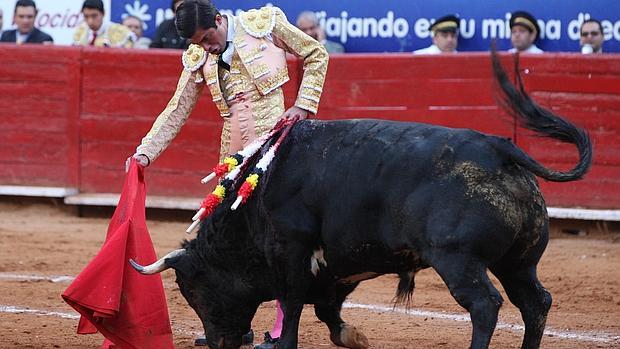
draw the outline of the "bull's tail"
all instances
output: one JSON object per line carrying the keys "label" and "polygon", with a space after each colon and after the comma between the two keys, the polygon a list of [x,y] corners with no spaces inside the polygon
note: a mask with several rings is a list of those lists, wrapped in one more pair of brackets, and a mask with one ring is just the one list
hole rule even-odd
{"label": "bull's tail", "polygon": [[569,171],[563,172],[552,170],[543,166],[515,146],[509,146],[506,142],[501,148],[508,153],[514,161],[538,176],[551,181],[563,182],[576,180],[582,178],[591,167],[592,159],[592,144],[586,131],[574,125],[568,121],[535,103],[525,91],[518,69],[518,57],[516,63],[516,87],[510,81],[495,51],[492,51],[492,59],[494,76],[500,88],[499,102],[504,109],[518,121],[520,125],[535,132],[541,136],[548,137],[564,142],[573,144],[577,147],[579,154],[579,161],[575,167]]}
{"label": "bull's tail", "polygon": [[399,283],[397,289],[396,295],[394,301],[395,306],[399,304],[405,305],[406,308],[410,308],[412,297],[413,292],[415,287],[414,274],[413,272],[403,272],[399,274]]}

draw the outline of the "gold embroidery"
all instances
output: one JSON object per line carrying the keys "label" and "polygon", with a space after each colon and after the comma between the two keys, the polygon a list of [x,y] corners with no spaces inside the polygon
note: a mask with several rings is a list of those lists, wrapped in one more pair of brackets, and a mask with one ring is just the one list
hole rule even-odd
{"label": "gold embroidery", "polygon": [[244,49],[240,49],[239,52],[240,57],[245,64],[249,63],[248,61],[257,56],[261,54],[261,50],[257,47],[252,49],[246,50]]}
{"label": "gold embroidery", "polygon": [[203,71],[204,77],[205,75],[207,85],[211,93],[212,98],[222,117],[226,117],[230,116],[230,112],[229,107],[222,93],[219,81],[219,75],[218,66],[211,63],[216,62],[219,57],[217,55],[209,54],[207,59],[208,63],[204,65]]}
{"label": "gold embroidery", "polygon": [[240,23],[244,30],[251,35],[258,38],[270,35],[275,25],[275,16],[276,10],[271,7],[264,7],[259,10],[253,9],[246,12],[243,12],[239,15]]}
{"label": "gold embroidery", "polygon": [[205,63],[207,56],[206,52],[200,45],[192,44],[184,52],[182,57],[182,61],[184,68],[192,72],[198,70]]}
{"label": "gold embroidery", "polygon": [[[134,36],[125,26],[115,23],[110,23],[105,31],[102,35],[98,35],[93,44],[94,46],[99,47],[107,46],[116,47],[122,47],[129,48],[133,47],[134,41]],[[89,39],[88,34],[89,30],[85,22],[76,28],[73,37],[73,45],[82,45],[84,46],[89,45]]]}
{"label": "gold embroidery", "polygon": [[284,105],[284,95],[282,89],[277,89],[265,96],[261,96],[255,92],[260,98],[253,102],[254,116],[253,114],[256,130],[256,134],[260,136],[270,131],[281,117],[285,110]]}
{"label": "gold embroidery", "polygon": [[86,39],[87,33],[87,29],[84,23],[83,24],[77,27],[74,33],[73,39],[74,43],[74,44],[78,44],[83,45],[87,44],[87,37]]}
{"label": "gold embroidery", "polygon": [[107,41],[108,40],[104,37],[106,36],[98,36],[95,40],[93,44],[96,47],[103,47],[106,45]]}
{"label": "gold embroidery", "polygon": [[127,27],[115,23],[111,23],[107,30],[107,35],[110,46],[115,47],[126,46],[130,41],[133,47],[133,38],[132,34]]}
{"label": "gold embroidery", "polygon": [[267,94],[285,83],[289,80],[288,72],[286,68],[280,68],[274,75],[263,81],[256,81],[256,85],[262,94]]}
{"label": "gold embroidery", "polygon": [[[244,103],[251,104],[252,116],[254,124],[254,132],[258,137],[270,131],[284,112],[284,96],[282,90],[278,89],[267,95],[263,96],[255,84],[251,74],[243,64],[237,51],[232,57],[231,66],[231,71],[235,69],[238,73],[230,75],[226,88],[222,91],[224,98],[232,101],[232,103]],[[230,119],[225,119],[222,131],[221,152],[221,157],[229,155],[231,140],[231,134]],[[235,97],[242,92],[244,100],[234,101]],[[233,114],[232,117],[237,117]]]}
{"label": "gold embroidery", "polygon": [[270,72],[269,66],[267,64],[259,62],[255,62],[252,64],[245,65],[249,71],[254,79],[259,79],[257,78],[261,77]]}
{"label": "gold embroidery", "polygon": [[231,135],[230,129],[231,127],[229,119],[225,119],[221,134],[220,157],[220,162],[222,162],[225,157],[230,155],[229,148],[230,147]]}
{"label": "gold embroidery", "polygon": [[[321,93],[326,73],[329,58],[325,49],[320,43],[306,35],[302,35],[298,29],[287,21],[284,15],[281,11],[276,11],[276,23],[272,35],[274,41],[279,47],[283,47],[287,52],[292,53],[299,57],[304,57],[303,76],[301,86],[295,105],[313,113],[317,111]],[[301,96],[312,97],[308,99]]]}
{"label": "gold embroidery", "polygon": [[199,70],[196,72],[195,83],[200,83],[204,82],[204,78],[202,72]]}
{"label": "gold embroidery", "polygon": [[157,118],[151,129],[142,140],[141,144],[136,151],[146,155],[151,161],[155,160],[177,134],[191,112],[202,90],[201,86],[194,83],[190,80],[195,79],[195,74],[187,71],[184,69],[178,82],[176,90],[166,107]]}

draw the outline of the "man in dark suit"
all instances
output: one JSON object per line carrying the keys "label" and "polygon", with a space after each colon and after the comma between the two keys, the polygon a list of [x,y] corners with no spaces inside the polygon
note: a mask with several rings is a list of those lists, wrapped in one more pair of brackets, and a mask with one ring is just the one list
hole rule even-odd
{"label": "man in dark suit", "polygon": [[183,38],[178,35],[175,23],[176,13],[176,9],[183,0],[172,0],[171,4],[171,8],[175,16],[174,18],[165,20],[159,25],[151,43],[149,48],[183,49],[187,49],[189,45],[189,41]]}
{"label": "man in dark suit", "polygon": [[0,38],[0,42],[10,42],[18,44],[29,43],[34,43],[53,44],[53,38],[47,34],[34,27],[35,19],[37,14],[37,10],[35,2],[31,0],[17,0],[14,13],[14,20],[17,25],[17,29],[4,31]]}

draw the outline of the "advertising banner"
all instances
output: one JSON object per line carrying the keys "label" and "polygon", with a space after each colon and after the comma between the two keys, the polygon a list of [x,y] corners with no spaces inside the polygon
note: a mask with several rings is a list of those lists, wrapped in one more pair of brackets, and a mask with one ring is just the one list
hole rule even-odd
{"label": "advertising banner", "polygon": [[[72,42],[72,38],[75,27],[83,21],[81,14],[81,7],[84,0],[35,0],[38,9],[38,13],[35,22],[36,27],[53,37],[55,44],[70,45]],[[3,11],[4,24],[2,29],[5,30],[13,29],[13,18],[15,1],[7,0],[0,1],[0,7]],[[104,8],[109,9],[111,5],[110,0],[103,0]],[[105,20],[111,19],[109,10],[104,16]]]}

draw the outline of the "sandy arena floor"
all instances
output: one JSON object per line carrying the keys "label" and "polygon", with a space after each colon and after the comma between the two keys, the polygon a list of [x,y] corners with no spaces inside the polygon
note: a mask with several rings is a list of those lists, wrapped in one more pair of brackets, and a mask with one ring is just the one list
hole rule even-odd
{"label": "sandy arena floor", "polygon": [[[49,204],[0,200],[0,342],[0,348],[98,348],[103,340],[101,335],[76,335],[77,313],[61,300],[60,295],[71,281],[58,276],[75,276],[97,252],[104,239],[108,222],[108,218],[80,218],[66,208]],[[582,236],[560,236],[552,239],[539,266],[539,278],[554,297],[542,348],[620,348],[620,244],[616,234]],[[360,328],[368,336],[372,348],[468,348],[471,328],[465,313],[450,296],[444,285],[433,270],[424,270],[417,275],[412,309],[409,313],[400,307],[394,309],[390,303],[396,288],[396,277],[387,276],[363,283],[351,296],[343,317],[350,323]],[[177,348],[192,348],[194,336],[202,331],[197,317],[182,298],[174,282],[173,271],[163,275]],[[519,348],[523,333],[519,312],[501,291],[506,301],[500,312],[500,320],[491,344],[491,348]],[[159,256],[175,248],[185,236],[186,221],[149,221],[149,228]],[[338,348],[329,341],[327,328],[316,319],[309,306],[303,315],[300,333],[300,348]],[[275,315],[275,306],[273,302],[261,306],[253,324],[257,343],[270,327]],[[186,213],[188,221],[192,213]]]}

